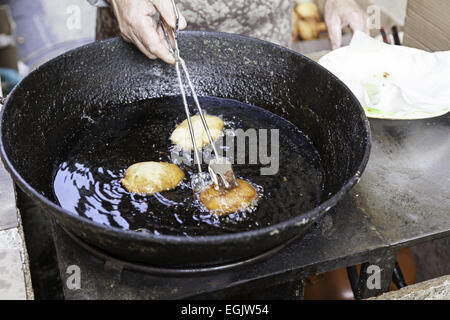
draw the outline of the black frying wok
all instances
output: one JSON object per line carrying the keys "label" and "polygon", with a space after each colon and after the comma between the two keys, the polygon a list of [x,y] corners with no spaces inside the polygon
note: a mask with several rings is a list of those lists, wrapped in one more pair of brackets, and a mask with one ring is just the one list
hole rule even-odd
{"label": "black frying wok", "polygon": [[322,67],[301,55],[270,43],[235,35],[206,32],[183,32],[180,40],[181,52],[186,61],[199,95],[233,99],[266,109],[290,121],[308,135],[319,152],[325,176],[321,204],[308,212],[292,212],[289,219],[278,224],[251,231],[223,235],[190,237],[146,234],[112,228],[72,214],[57,205],[53,194],[51,181],[55,164],[63,160],[68,148],[76,141],[78,134],[86,128],[89,118],[95,119],[127,104],[146,99],[179,95],[173,67],[158,61],[150,61],[134,47],[118,38],[90,44],[58,57],[32,72],[16,87],[7,100],[1,114],[1,153],[3,162],[17,184],[62,226],[83,240],[116,256],[130,261],[146,263],[157,266],[202,266],[234,261],[263,253],[305,232],[316,219],[320,217],[340,200],[360,178],[369,157],[370,142],[369,125],[360,104],[345,85]]}

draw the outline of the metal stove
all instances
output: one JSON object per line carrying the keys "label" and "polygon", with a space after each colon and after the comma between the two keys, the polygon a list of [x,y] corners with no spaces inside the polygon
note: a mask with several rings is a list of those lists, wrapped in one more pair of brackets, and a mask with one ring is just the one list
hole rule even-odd
{"label": "metal stove", "polygon": [[[450,236],[450,193],[450,114],[438,118],[412,121],[396,121],[372,120],[372,155],[366,170],[359,184],[334,208],[311,228],[303,238],[254,258],[229,265],[212,267],[208,269],[185,269],[179,270],[163,269],[121,261],[87,245],[62,229],[53,220],[50,226],[62,290],[61,299],[156,299],[249,298],[274,299],[301,299],[303,291],[302,280],[311,275],[362,264],[362,270],[359,276],[351,277],[355,298],[366,298],[387,291],[393,275],[396,254],[400,249],[438,238]],[[33,245],[27,239],[42,239],[45,233],[40,229],[36,231],[35,220],[39,215],[31,214],[26,210],[21,209],[28,248]],[[369,289],[366,285],[369,265],[377,265],[381,271],[381,288]],[[79,269],[81,278],[79,288],[68,285],[71,280],[72,265]],[[38,257],[33,257],[33,250],[29,250],[32,270],[42,270],[43,266]],[[42,284],[34,279],[35,288]]]}

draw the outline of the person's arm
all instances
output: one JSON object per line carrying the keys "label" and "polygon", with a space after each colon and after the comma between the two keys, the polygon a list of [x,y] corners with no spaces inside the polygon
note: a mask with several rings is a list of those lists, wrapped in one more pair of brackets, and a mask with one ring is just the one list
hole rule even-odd
{"label": "person's arm", "polygon": [[354,31],[358,30],[369,34],[368,21],[368,16],[359,6],[354,0],[327,0],[325,7],[325,21],[327,26],[332,49],[340,48],[342,41],[342,28],[348,26]]}
{"label": "person's arm", "polygon": [[[176,19],[174,9],[171,0],[107,0],[106,2],[111,6],[119,24],[122,38],[126,41],[135,44],[141,52],[151,59],[155,59],[159,58],[168,63],[175,64],[175,59],[169,50],[163,30],[154,16],[158,12],[160,16],[165,22],[167,26],[174,28]],[[182,30],[186,27],[186,21],[180,12],[179,28]],[[88,0],[92,5],[101,6],[104,1],[100,0]]]}

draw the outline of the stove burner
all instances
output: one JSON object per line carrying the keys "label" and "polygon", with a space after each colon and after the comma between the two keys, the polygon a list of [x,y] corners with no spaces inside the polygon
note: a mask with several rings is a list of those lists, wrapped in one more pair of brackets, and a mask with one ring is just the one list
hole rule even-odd
{"label": "stove burner", "polygon": [[168,276],[197,276],[229,270],[265,260],[274,254],[286,247],[294,241],[298,239],[300,235],[295,236],[287,242],[270,250],[256,256],[243,260],[225,264],[205,267],[175,268],[167,268],[129,262],[113,257],[99,248],[93,247],[82,240],[71,232],[59,225],[64,232],[77,244],[92,254],[105,262],[105,269],[119,272],[119,278],[124,270],[153,275]]}

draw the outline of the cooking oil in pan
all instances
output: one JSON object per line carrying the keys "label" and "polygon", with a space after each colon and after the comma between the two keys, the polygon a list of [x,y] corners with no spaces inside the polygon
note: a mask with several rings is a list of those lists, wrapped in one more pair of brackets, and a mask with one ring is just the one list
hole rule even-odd
{"label": "cooking oil in pan", "polygon": [[[237,177],[251,183],[258,192],[257,205],[245,211],[220,217],[205,210],[194,197],[190,184],[192,174],[196,173],[196,167],[183,158],[173,156],[174,147],[169,138],[175,127],[186,118],[180,98],[166,98],[154,99],[124,106],[96,120],[90,129],[80,135],[77,143],[68,153],[65,161],[57,166],[53,183],[55,196],[61,206],[71,212],[108,226],[141,232],[191,236],[220,234],[246,231],[278,223],[313,208],[319,204],[323,186],[323,174],[319,156],[308,137],[290,122],[266,110],[233,100],[206,97],[199,100],[207,113],[221,117],[225,124],[222,148],[227,156],[233,148],[229,142],[234,143],[234,170]],[[149,196],[134,194],[124,189],[120,181],[127,167],[134,163],[146,161],[176,162],[185,173],[185,178],[177,188]],[[245,145],[238,147],[235,139],[225,139],[237,129],[244,133],[255,132],[257,140],[266,139],[267,150],[262,150],[263,154],[277,157],[278,169],[263,175],[261,169],[268,168],[272,164],[250,161],[252,149],[249,139],[245,139]],[[279,141],[271,141],[271,130],[278,130]],[[278,154],[270,155],[273,143],[277,143]],[[246,153],[237,164],[237,150]],[[205,172],[208,164],[203,164]]]}

